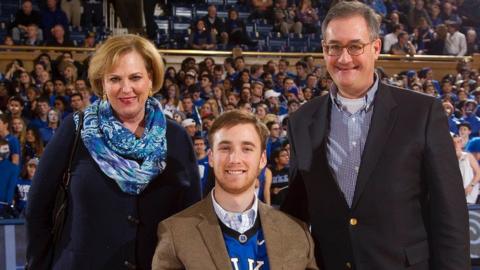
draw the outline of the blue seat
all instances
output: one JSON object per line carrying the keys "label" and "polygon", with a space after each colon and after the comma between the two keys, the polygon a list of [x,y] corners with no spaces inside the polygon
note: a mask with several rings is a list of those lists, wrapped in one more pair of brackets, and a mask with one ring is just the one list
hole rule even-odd
{"label": "blue seat", "polygon": [[207,2],[206,0],[207,4],[222,5],[224,5],[225,4],[223,0],[207,0]]}
{"label": "blue seat", "polygon": [[296,52],[304,52],[308,51],[308,38],[304,37],[289,37],[288,40],[288,45],[289,51]]}
{"label": "blue seat", "polygon": [[174,6],[172,7],[173,11],[173,16],[176,17],[182,17],[192,19],[193,14],[192,13],[192,7],[188,6]]}
{"label": "blue seat", "polygon": [[288,45],[288,40],[287,38],[279,37],[267,37],[267,47],[269,51],[276,52],[280,51],[281,52],[286,51],[286,49]]}

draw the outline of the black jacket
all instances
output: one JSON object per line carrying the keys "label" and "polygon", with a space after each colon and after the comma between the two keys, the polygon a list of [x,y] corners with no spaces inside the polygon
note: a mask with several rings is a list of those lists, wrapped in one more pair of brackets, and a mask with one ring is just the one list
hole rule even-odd
{"label": "black jacket", "polygon": [[404,269],[427,270],[470,270],[468,215],[462,181],[446,117],[440,102],[431,97],[406,90],[380,84],[374,102],[374,110],[359,170],[352,206],[348,205],[330,170],[326,153],[326,147],[330,118],[331,99],[329,95],[317,98],[307,103],[290,117],[289,132],[291,147],[291,164],[289,194],[283,206],[283,210],[310,223],[315,244],[317,262],[322,270],[348,269],[352,267],[357,270],[397,270]]}
{"label": "black jacket", "polygon": [[[190,139],[183,128],[168,119],[167,126],[167,165],[165,171],[152,181],[140,195],[136,196],[122,192],[115,181],[109,178],[102,172],[81,141],[72,168],[68,213],[63,233],[55,251],[55,257],[52,269],[64,270],[109,269],[131,269],[132,265],[139,269],[150,269],[152,258],[157,241],[156,229],[159,222],[200,200],[200,183],[197,165]],[[31,270],[47,269],[50,241],[51,217],[55,194],[63,172],[67,166],[69,153],[73,143],[74,127],[73,118],[70,116],[65,119],[45,150],[30,189],[27,210],[27,233],[28,239],[27,260]]]}

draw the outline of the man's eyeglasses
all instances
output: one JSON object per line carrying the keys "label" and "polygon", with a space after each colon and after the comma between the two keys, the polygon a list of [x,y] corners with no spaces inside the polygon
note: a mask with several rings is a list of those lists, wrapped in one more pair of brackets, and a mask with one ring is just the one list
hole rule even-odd
{"label": "man's eyeglasses", "polygon": [[372,42],[364,43],[354,43],[343,46],[342,46],[338,44],[326,44],[324,43],[322,44],[324,52],[325,53],[330,56],[339,56],[343,53],[343,49],[346,48],[349,55],[354,56],[358,56],[364,53],[364,48],[368,45],[372,43],[373,41]]}

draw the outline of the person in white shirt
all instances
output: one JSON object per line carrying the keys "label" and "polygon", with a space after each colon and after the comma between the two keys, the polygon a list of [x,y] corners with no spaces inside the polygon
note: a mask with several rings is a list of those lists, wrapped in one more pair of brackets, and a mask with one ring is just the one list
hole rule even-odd
{"label": "person in white shirt", "polygon": [[446,21],[447,27],[447,32],[448,30],[447,36],[445,42],[445,50],[446,54],[450,55],[459,56],[463,56],[466,54],[467,50],[466,39],[465,35],[458,31],[458,26],[456,22],[450,21]]}
{"label": "person in white shirt", "polygon": [[393,32],[389,33],[390,34],[385,35],[383,45],[383,49],[384,53],[390,53],[392,45],[398,42],[398,34],[403,31],[403,25],[401,24],[395,24],[393,27]]}

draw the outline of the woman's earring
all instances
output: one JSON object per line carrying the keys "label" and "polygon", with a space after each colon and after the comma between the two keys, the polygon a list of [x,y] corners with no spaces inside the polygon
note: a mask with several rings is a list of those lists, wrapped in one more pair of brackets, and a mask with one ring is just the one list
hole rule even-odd
{"label": "woman's earring", "polygon": [[107,96],[105,92],[104,91],[102,98],[103,101],[106,101],[107,100]]}
{"label": "woman's earring", "polygon": [[153,95],[153,90],[151,87],[149,91],[149,96],[152,97]]}

